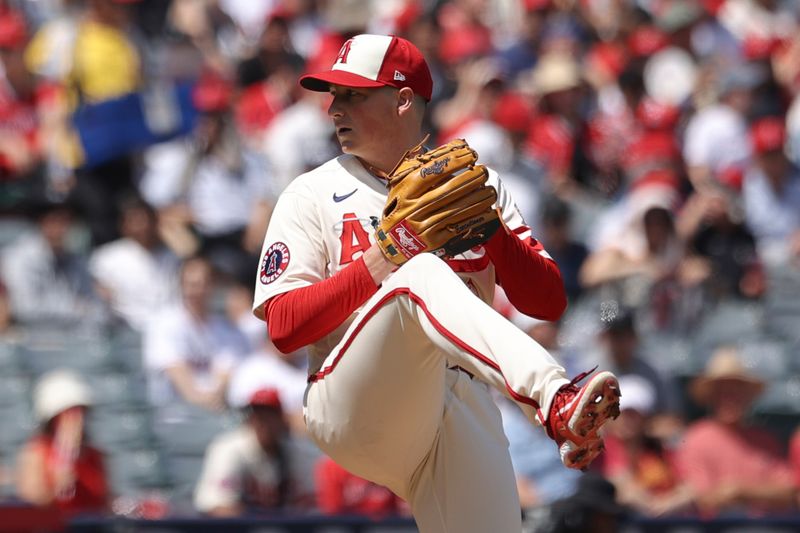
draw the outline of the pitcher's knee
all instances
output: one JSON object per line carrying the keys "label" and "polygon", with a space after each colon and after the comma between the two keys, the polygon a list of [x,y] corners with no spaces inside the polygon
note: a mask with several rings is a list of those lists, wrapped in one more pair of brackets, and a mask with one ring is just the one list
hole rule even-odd
{"label": "pitcher's knee", "polygon": [[438,271],[446,272],[452,274],[452,271],[445,261],[431,253],[422,253],[413,257],[404,264],[398,272],[421,271],[424,273],[432,273]]}
{"label": "pitcher's knee", "polygon": [[432,287],[442,288],[451,286],[456,283],[461,284],[461,281],[445,261],[430,253],[424,253],[414,256],[388,279],[384,286],[388,288],[400,286],[408,287],[423,292]]}
{"label": "pitcher's knee", "polygon": [[458,286],[464,286],[457,274],[450,267],[445,261],[429,253],[415,255],[391,276],[383,286],[388,289],[396,287],[407,287],[420,294],[425,294],[430,289],[458,290]]}

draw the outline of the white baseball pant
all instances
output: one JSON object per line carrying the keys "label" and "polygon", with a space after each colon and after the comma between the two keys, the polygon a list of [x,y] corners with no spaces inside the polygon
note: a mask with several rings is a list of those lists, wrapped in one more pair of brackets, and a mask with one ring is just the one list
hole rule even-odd
{"label": "white baseball pant", "polygon": [[[499,413],[485,384],[495,387],[520,405],[532,423],[537,423],[536,404],[546,416],[557,389],[569,382],[563,368],[537,343],[472,293],[445,262],[430,254],[420,254],[396,271],[367,303],[327,359],[306,391],[306,421],[310,434],[324,452],[352,473],[386,486],[408,501],[421,532],[496,533],[520,533],[521,515],[514,474]],[[466,373],[448,367],[459,366],[474,376],[474,380]]]}

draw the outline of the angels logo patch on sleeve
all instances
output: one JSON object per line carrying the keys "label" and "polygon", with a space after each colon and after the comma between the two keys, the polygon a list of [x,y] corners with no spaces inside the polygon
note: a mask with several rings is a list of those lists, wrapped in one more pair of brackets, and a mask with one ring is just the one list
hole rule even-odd
{"label": "angels logo patch on sleeve", "polygon": [[289,248],[283,242],[276,242],[269,246],[265,253],[260,266],[259,278],[261,283],[266,285],[276,280],[287,268],[290,260],[290,255]]}

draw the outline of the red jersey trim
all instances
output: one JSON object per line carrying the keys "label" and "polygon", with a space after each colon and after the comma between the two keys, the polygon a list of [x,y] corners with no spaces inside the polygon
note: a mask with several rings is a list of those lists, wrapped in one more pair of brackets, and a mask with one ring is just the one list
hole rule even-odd
{"label": "red jersey trim", "polygon": [[397,296],[406,295],[420,308],[437,331],[455,345],[502,376],[508,394],[517,401],[535,407],[538,411],[539,405],[535,400],[521,395],[512,390],[499,365],[448,330],[434,317],[427,307],[424,301],[409,288],[401,287],[391,291],[382,298],[368,311],[341,348],[330,365],[309,376],[308,382],[312,383],[323,379],[328,375],[332,373],[347,350],[368,321],[373,316],[387,303]]}

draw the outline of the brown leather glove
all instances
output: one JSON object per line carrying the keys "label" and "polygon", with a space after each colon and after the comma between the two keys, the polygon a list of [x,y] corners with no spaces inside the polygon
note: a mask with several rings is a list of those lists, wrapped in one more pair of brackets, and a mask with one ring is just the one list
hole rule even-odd
{"label": "brown leather glove", "polygon": [[456,139],[431,151],[412,157],[405,157],[389,175],[389,190],[382,216],[375,224],[376,240],[384,254],[392,262],[400,266],[418,253],[429,252],[443,258],[452,257],[487,241],[501,225],[498,212],[492,207],[498,198],[495,189],[487,184],[488,172],[485,166],[476,164],[478,156],[463,139]]}

